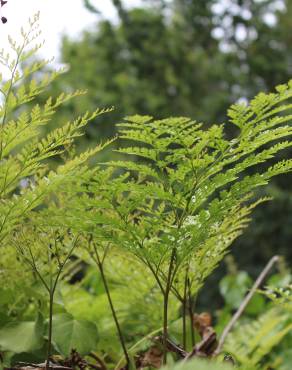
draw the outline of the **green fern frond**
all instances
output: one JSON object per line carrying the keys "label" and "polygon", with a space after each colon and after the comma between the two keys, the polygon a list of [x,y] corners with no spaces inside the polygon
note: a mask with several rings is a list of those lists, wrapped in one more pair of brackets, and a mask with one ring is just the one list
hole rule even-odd
{"label": "green fern frond", "polygon": [[273,348],[279,344],[282,340],[292,329],[292,325],[289,319],[289,315],[277,308],[272,308],[265,313],[258,319],[246,324],[242,324],[239,326],[228,336],[224,349],[233,354],[236,359],[242,364],[249,365],[259,365],[266,355],[270,353]]}

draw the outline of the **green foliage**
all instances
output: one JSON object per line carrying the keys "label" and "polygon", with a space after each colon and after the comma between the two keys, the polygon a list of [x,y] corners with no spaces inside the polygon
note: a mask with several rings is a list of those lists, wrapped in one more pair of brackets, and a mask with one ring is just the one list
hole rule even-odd
{"label": "green foliage", "polygon": [[268,310],[257,319],[250,323],[246,324],[241,324],[233,333],[228,336],[228,339],[225,345],[225,350],[233,355],[240,364],[254,366],[259,365],[265,356],[271,353],[272,349],[280,343],[283,339],[292,329],[292,324],[288,314],[278,309],[273,308]]}
{"label": "green foliage", "polygon": [[251,284],[251,279],[246,272],[242,271],[235,276],[229,275],[225,276],[220,282],[219,286],[221,295],[223,296],[225,300],[228,305],[235,309],[239,307],[247,290]]}
{"label": "green foliage", "polygon": [[[280,260],[278,264],[278,272],[270,277],[267,282],[269,287],[256,293],[245,310],[236,327],[227,338],[224,349],[231,354],[238,364],[252,367],[262,369],[270,368],[285,369],[289,362],[289,350],[291,346],[291,301],[289,301],[291,275],[284,262]],[[226,321],[230,320],[230,316],[233,306],[229,301],[230,296],[237,296],[237,291],[242,289],[241,285],[236,285],[243,275],[248,283],[245,294],[251,284],[252,280],[245,271],[238,271],[231,256],[229,256],[227,260],[229,272],[229,274],[221,280],[220,285],[228,284],[229,290],[220,290],[226,302],[225,306],[217,315],[218,319],[215,331],[220,332],[222,327],[226,325]]]}
{"label": "green foliage", "polygon": [[[188,308],[191,324],[193,319],[193,301],[209,276],[250,222],[250,216],[255,207],[269,198],[257,196],[256,189],[266,186],[274,176],[291,172],[292,160],[281,160],[277,154],[290,147],[292,82],[277,87],[275,93],[267,94],[261,93],[248,104],[234,104],[228,111],[229,121],[227,125],[212,125],[207,127],[188,118],[178,117],[156,120],[149,116],[130,116],[118,125],[121,160],[104,162],[93,167],[88,164],[88,160],[113,140],[76,155],[73,146],[75,139],[83,134],[85,125],[104,111],[95,110],[52,130],[47,126],[59,106],[84,93],[79,91],[48,99],[45,104],[29,108],[23,105],[39,95],[59,73],[54,73],[45,78],[34,81],[33,73],[46,66],[46,62],[30,64],[27,59],[39,49],[25,50],[38,34],[36,16],[30,23],[31,31],[22,31],[23,44],[19,46],[11,39],[11,46],[17,56],[13,59],[3,53],[1,59],[11,73],[11,78],[3,83],[1,90],[4,98],[0,111],[2,122],[0,133],[0,208],[1,216],[0,233],[1,249],[0,272],[12,280],[3,290],[2,304],[5,314],[0,316],[0,351],[36,355],[37,350],[44,357],[44,349],[47,345],[47,368],[52,352],[68,357],[74,346],[83,356],[95,350],[110,356],[109,363],[132,364],[134,349],[149,340],[149,333],[162,332],[163,363],[167,362],[167,341],[179,319],[179,308],[182,307],[182,335],[184,350],[186,350],[186,312]],[[277,307],[269,310],[257,321],[244,327],[236,337],[230,337],[230,348],[236,348],[236,355],[245,368],[254,369],[262,359],[291,329],[288,315]],[[20,300],[23,305],[21,309],[13,307],[13,291],[17,286],[18,271],[9,271],[8,262],[16,257],[23,278],[27,279]],[[75,276],[75,269],[80,262],[90,265],[89,276],[97,269],[98,273],[94,272],[95,283],[83,280],[73,288],[69,285]],[[114,333],[113,324],[108,324],[110,310],[120,344],[119,349],[115,339],[109,350],[106,335]],[[92,310],[87,321],[87,306],[90,302],[106,316],[101,318]],[[225,130],[233,126],[234,135],[231,139]],[[43,317],[48,317],[47,330],[44,330]],[[198,368],[207,366],[207,362],[198,362]],[[279,289],[276,293],[286,297],[286,293]],[[250,341],[250,331],[258,331]],[[23,69],[18,66],[24,61],[28,65]],[[25,333],[25,340],[17,340]],[[122,347],[124,357],[119,360]],[[78,306],[78,300],[83,301],[83,306]],[[53,163],[49,160],[53,157],[58,159]]]}
{"label": "green foliage", "polygon": [[[239,308],[248,290],[252,287],[253,281],[246,271],[238,271],[233,259],[231,255],[226,257],[227,266],[228,270],[228,274],[221,279],[219,283],[219,287],[220,293],[224,299],[225,304],[224,307],[224,312],[220,312],[220,316],[226,316],[229,318],[231,311]],[[266,308],[265,301],[264,297],[258,293],[255,293],[252,298],[245,310],[245,314],[253,316],[260,314]],[[218,330],[218,324],[217,327]]]}
{"label": "green foliage", "polygon": [[83,321],[77,320],[71,315],[65,313],[63,314],[59,314],[54,316],[53,333],[53,342],[55,346],[59,353],[65,356],[69,356],[72,349],[77,349],[80,354],[83,355],[88,354],[92,349],[96,348],[98,340],[97,328],[94,324],[88,321],[82,320]]}
{"label": "green foliage", "polygon": [[[271,159],[280,151],[292,145],[286,140],[273,145],[274,140],[291,135],[291,126],[281,124],[290,121],[290,115],[280,116],[278,112],[285,112],[291,108],[291,104],[277,105],[291,96],[291,86],[278,86],[277,93],[267,95],[261,94],[254,99],[249,106],[235,105],[229,110],[230,122],[236,125],[241,131],[229,142],[224,135],[223,126],[212,125],[208,130],[201,130],[202,125],[185,118],[174,118],[152,122],[150,117],[130,117],[126,122],[121,124],[120,138],[138,142],[139,146],[118,149],[121,153],[143,157],[146,161],[144,165],[133,162],[109,162],[109,166],[123,168],[137,176],[136,184],[129,178],[127,185],[123,185],[127,174],[120,177],[119,189],[115,182],[106,189],[106,198],[108,202],[114,193],[113,209],[117,217],[112,224],[117,228],[117,221],[127,240],[121,240],[120,234],[118,243],[135,254],[154,271],[162,287],[167,283],[166,277],[171,255],[175,251],[174,264],[177,271],[191,260],[195,270],[192,280],[196,283],[195,292],[221,259],[232,242],[241,232],[248,222],[248,216],[258,201],[251,201],[253,192],[257,187],[266,185],[272,176],[291,171],[291,160],[280,161],[260,173],[246,175],[246,169]],[[94,192],[94,182],[89,191]],[[265,146],[271,142],[270,148]]]}
{"label": "green foliage", "polygon": [[[70,64],[70,71],[54,89],[58,90],[64,85],[76,88],[89,87],[89,95],[82,100],[84,109],[91,109],[96,106],[115,106],[114,118],[120,119],[129,114],[150,114],[157,118],[185,115],[209,122],[224,121],[226,110],[231,103],[241,97],[251,98],[260,90],[270,90],[276,85],[287,81],[291,76],[289,65],[291,56],[290,41],[291,25],[289,21],[291,14],[291,0],[284,0],[281,7],[277,0],[254,2],[234,0],[231,8],[220,0],[148,0],[133,9],[126,6],[124,1],[113,1],[119,21],[113,22],[98,15],[96,27],[89,31],[85,31],[81,38],[76,40],[68,36],[64,38],[62,45],[62,62]],[[97,0],[84,1],[87,8],[98,10],[99,4]],[[99,129],[100,135],[115,131],[110,118],[107,130]],[[272,13],[275,18],[275,24],[269,24],[266,20]],[[73,102],[70,108],[78,112],[82,108]],[[96,135],[93,129],[88,132],[92,138]],[[245,40],[239,36],[246,33]]]}
{"label": "green foliage", "polygon": [[16,353],[28,352],[32,352],[42,347],[44,341],[43,337],[44,331],[44,324],[42,316],[38,314],[36,321],[23,321],[18,323],[16,322],[9,323],[2,327],[0,331],[0,346],[2,350],[6,351],[10,351]]}
{"label": "green foliage", "polygon": [[[163,301],[159,288],[154,279],[137,259],[126,253],[117,253],[117,251],[112,251],[107,257],[105,261],[105,272],[108,277],[111,294],[116,307],[119,321],[128,343],[130,347],[140,340],[141,336],[146,336],[150,333],[156,331],[158,334],[161,330],[162,311],[161,309]],[[100,276],[96,274],[96,269],[93,264],[89,269],[81,284],[76,286],[64,287],[62,293],[66,310],[71,313],[78,319],[87,319],[97,323],[100,339],[99,344],[99,348],[109,352],[110,347],[114,349],[112,356],[116,356],[117,351],[119,354],[119,344],[115,336],[114,324],[112,320],[110,310]],[[174,320],[178,318],[180,305],[178,301],[172,298],[170,308],[170,317]],[[86,262],[92,264],[92,262],[85,254],[83,257]]]}
{"label": "green foliage", "polygon": [[[29,59],[38,51],[42,44],[32,45],[40,34],[38,27],[39,14],[29,20],[28,31],[21,29],[21,44],[9,38],[12,54],[1,51],[0,59],[10,76],[6,82],[1,75],[1,90],[2,98],[0,109],[1,126],[0,131],[0,210],[1,214],[0,227],[1,255],[0,270],[7,283],[4,287],[1,304],[7,309],[8,322],[5,326],[5,317],[1,326],[1,350],[15,353],[32,352],[42,347],[46,338],[48,345],[48,358],[51,352],[51,333],[54,295],[65,266],[72,254],[78,238],[60,226],[58,230],[40,226],[37,215],[39,209],[48,209],[58,193],[65,187],[73,194],[72,180],[83,177],[90,170],[86,162],[105,146],[97,146],[75,155],[72,146],[75,139],[84,134],[84,127],[91,120],[107,110],[97,110],[92,113],[87,113],[58,127],[45,130],[61,105],[72,99],[85,93],[81,91],[60,95],[56,98],[48,98],[44,104],[35,104],[29,108],[26,104],[35,100],[62,71],[49,73],[41,78],[34,75],[49,63],[45,61],[31,63]],[[49,336],[45,338],[42,316],[38,314],[36,321],[31,317],[43,310],[49,317]],[[92,333],[92,326],[83,324],[83,333],[87,330]],[[40,290],[41,283],[49,297],[43,298],[44,291]],[[48,160],[53,157],[59,160],[54,165]],[[15,288],[21,291],[15,302]],[[45,311],[49,300],[49,312]],[[24,284],[18,280],[24,278]],[[32,302],[34,306],[34,315],[32,311]],[[73,340],[72,345],[78,344]],[[81,350],[85,350],[84,345]]]}
{"label": "green foliage", "polygon": [[[70,67],[67,73],[61,75],[38,101],[43,104],[49,95],[57,96],[60,92],[83,88],[88,89],[88,93],[61,106],[52,123],[58,126],[65,120],[71,120],[73,112],[78,115],[87,110],[94,110],[96,106],[115,106],[114,113],[101,118],[107,125],[98,124],[101,120],[97,117],[96,124],[85,127],[87,135],[77,142],[82,149],[94,145],[97,137],[111,137],[116,131],[115,123],[130,114],[149,114],[157,118],[185,115],[206,122],[226,122],[226,112],[229,105],[238,99],[250,99],[259,91],[268,91],[291,78],[291,0],[251,1],[234,0],[229,8],[222,0],[183,0],[177,1],[149,0],[143,2],[135,9],[126,6],[124,1],[115,1],[117,19],[113,21],[104,18],[102,14],[98,14],[96,26],[84,32],[77,40],[68,35],[62,41],[61,61]],[[275,202],[267,202],[255,210],[252,223],[244,234],[235,241],[235,253],[242,266],[253,276],[257,275],[267,259],[276,253],[291,258],[291,218],[286,216],[291,213],[292,199],[290,189],[291,175],[272,180],[272,185],[262,190],[261,195],[275,198]],[[220,302],[212,281],[201,297],[201,304],[207,307],[212,302]],[[95,12],[100,8],[97,0],[84,1],[88,8]],[[114,160],[120,156],[112,151],[105,151],[104,157]],[[288,148],[280,154],[282,158],[290,158],[291,154]],[[227,131],[231,131],[231,126],[227,124]],[[218,279],[216,274],[213,281]]]}
{"label": "green foliage", "polygon": [[265,289],[262,293],[272,300],[273,303],[291,311],[292,307],[292,288],[291,284],[286,286],[280,287],[269,287]]}
{"label": "green foliage", "polygon": [[[139,3],[139,8],[127,7],[124,1],[113,1],[116,11],[117,19],[113,21],[104,18],[102,14],[97,15],[97,24],[76,40],[69,35],[62,42],[61,61],[70,66],[69,71],[54,82],[48,94],[55,95],[64,89],[85,88],[89,90],[88,94],[77,101],[73,100],[63,107],[58,120],[97,106],[116,106],[112,116],[105,117],[106,125],[88,125],[85,146],[94,141],[97,136],[111,136],[116,130],[114,123],[131,114],[149,114],[157,118],[183,115],[207,122],[226,122],[226,112],[229,105],[238,99],[250,99],[259,91],[270,91],[277,85],[288,81],[291,77],[291,28],[292,0],[251,1],[233,0],[230,7],[224,0],[149,0]],[[256,210],[253,221],[243,237],[236,241],[236,254],[245,268],[255,276],[269,257],[278,252],[291,259],[291,221],[284,215],[291,214],[292,207],[290,187],[291,176],[272,181],[274,186],[266,189],[264,195],[273,196],[277,201],[266,204]],[[204,297],[207,305],[218,298],[210,286]],[[99,1],[84,1],[94,12],[99,9]],[[291,151],[285,151],[281,154],[285,159],[291,156]],[[117,158],[112,152],[106,152],[107,157]],[[252,264],[256,258],[257,265]]]}
{"label": "green foliage", "polygon": [[39,49],[41,45],[28,49],[30,45],[39,35],[37,27],[38,15],[30,23],[30,31],[22,30],[22,42],[19,46],[10,38],[10,43],[15,56],[2,53],[1,61],[10,72],[10,80],[2,81],[1,92],[3,96],[3,100],[0,110],[1,123],[0,140],[0,157],[1,161],[0,190],[1,201],[0,206],[1,215],[0,232],[0,239],[3,246],[6,237],[12,233],[17,225],[21,224],[29,212],[43,204],[44,200],[53,192],[57,191],[58,187],[70,182],[75,176],[86,169],[79,169],[92,156],[102,148],[96,147],[81,154],[52,170],[46,163],[49,158],[59,156],[67,151],[74,139],[82,134],[82,130],[87,123],[104,111],[97,110],[91,114],[87,113],[73,121],[53,130],[43,137],[41,128],[50,122],[59,106],[69,100],[85,93],[81,91],[67,94],[62,93],[57,99],[50,98],[41,106],[37,104],[29,111],[21,109],[23,105],[37,97],[61,72],[49,74],[40,80],[31,79],[28,87],[21,82],[42,68],[48,63],[42,62],[31,64],[21,70],[19,64],[25,61]]}
{"label": "green foliage", "polygon": [[65,217],[55,209],[54,224],[61,222],[76,231],[89,235],[88,251],[92,258],[100,252],[103,261],[112,246],[131,253],[146,266],[156,281],[164,298],[164,336],[167,329],[169,293],[173,293],[182,304],[186,299],[185,294],[187,284],[192,295],[196,295],[206,279],[222,259],[234,241],[248,224],[252,210],[266,199],[257,199],[254,190],[267,184],[273,176],[292,171],[292,160],[276,160],[271,166],[261,166],[259,172],[247,173],[247,169],[271,161],[282,150],[291,146],[291,141],[285,139],[291,135],[290,116],[292,89],[290,84],[278,86],[275,93],[258,95],[249,105],[235,104],[229,110],[230,123],[238,127],[238,134],[228,141],[223,126],[214,125],[203,130],[202,125],[185,118],[171,118],[163,120],[154,120],[147,116],[129,116],[124,123],[119,124],[119,138],[139,143],[135,146],[123,146],[117,151],[125,155],[142,157],[143,161],[138,163],[133,160],[112,161],[97,170],[82,188],[82,197],[70,199]]}

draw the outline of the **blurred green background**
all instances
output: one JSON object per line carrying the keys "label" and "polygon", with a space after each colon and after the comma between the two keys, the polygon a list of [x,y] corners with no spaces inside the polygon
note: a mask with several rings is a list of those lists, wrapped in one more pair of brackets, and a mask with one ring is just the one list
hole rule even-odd
{"label": "blurred green background", "polygon": [[[160,118],[171,116],[188,116],[207,124],[226,123],[228,134],[231,135],[225,113],[229,105],[239,100],[247,101],[261,91],[272,91],[275,85],[287,82],[292,76],[292,0],[152,0],[142,1],[140,7],[127,8],[122,0],[111,0],[119,16],[114,20],[105,19],[98,8],[99,1],[84,0],[84,6],[96,16],[96,26],[89,31],[84,31],[78,40],[65,36],[62,41],[61,62],[68,66],[68,71],[52,85],[49,95],[55,95],[63,91],[83,88],[88,89],[88,94],[80,100],[71,102],[64,107],[58,119],[63,120],[79,113],[99,107],[115,106],[115,110],[90,126],[82,146],[88,146],[115,134],[115,125],[125,116],[135,114],[145,114]],[[285,255],[288,265],[292,260],[292,175],[275,180],[267,192],[275,199],[257,209],[250,227],[234,245],[233,252],[240,267],[255,276],[273,254]],[[214,295],[207,293],[202,298],[202,303],[209,301]],[[212,279],[219,279],[217,275],[208,282],[212,287]],[[288,151],[283,156],[292,157]]]}

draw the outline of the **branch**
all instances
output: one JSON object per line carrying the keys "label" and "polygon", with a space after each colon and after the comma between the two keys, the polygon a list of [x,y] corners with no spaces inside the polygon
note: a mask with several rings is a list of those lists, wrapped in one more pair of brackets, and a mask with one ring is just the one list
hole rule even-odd
{"label": "branch", "polygon": [[79,235],[77,235],[74,240],[70,249],[65,259],[59,268],[58,272],[53,285],[52,292],[54,295],[59,279],[64,267],[66,264],[68,260],[71,256],[77,244],[79,237]]}
{"label": "branch", "polygon": [[279,256],[275,255],[277,256],[272,257],[264,269],[258,277],[253,286],[242,302],[240,306],[228,324],[225,328],[220,338],[218,346],[215,352],[214,351],[214,355],[218,355],[221,351],[225,342],[227,336],[232,329],[237,320],[238,320],[244,311],[253,296],[258,288],[262,283],[276,262],[277,263],[279,260]]}
{"label": "branch", "polygon": [[38,276],[43,284],[47,291],[50,292],[50,289],[48,285],[40,272],[37,267],[37,266],[35,262],[35,258],[34,257],[31,249],[29,245],[28,248],[28,249],[31,259],[31,265],[35,272]]}

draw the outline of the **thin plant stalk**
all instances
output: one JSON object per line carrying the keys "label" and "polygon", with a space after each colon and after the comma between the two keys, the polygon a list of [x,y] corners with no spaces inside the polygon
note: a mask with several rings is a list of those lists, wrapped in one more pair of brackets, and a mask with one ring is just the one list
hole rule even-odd
{"label": "thin plant stalk", "polygon": [[183,349],[186,350],[186,339],[187,333],[186,324],[187,306],[187,271],[186,274],[184,282],[184,293],[182,303],[182,327],[183,345]]}
{"label": "thin plant stalk", "polygon": [[53,316],[53,311],[54,295],[52,294],[50,294],[49,309],[49,317],[48,336],[48,342],[47,351],[46,370],[50,369],[49,368],[49,363],[51,355],[52,341],[52,334]]}
{"label": "thin plant stalk", "polygon": [[113,319],[115,323],[119,338],[124,354],[124,356],[126,360],[126,368],[129,368],[130,360],[129,354],[128,353],[123,335],[117,316],[111,296],[106,277],[104,272],[103,263],[98,253],[96,245],[93,244],[94,254],[94,260],[96,263],[100,272],[103,283],[106,293],[107,297],[110,307]]}
{"label": "thin plant stalk", "polygon": [[[58,271],[55,280],[53,280],[52,275],[52,271],[50,271],[50,285],[48,290],[49,296],[49,315],[48,336],[47,356],[46,363],[46,370],[50,370],[50,360],[52,348],[52,344],[53,324],[53,308],[55,292],[57,287],[58,282],[64,267],[71,256],[77,244],[78,237],[76,237],[72,244],[72,246],[64,261],[61,263],[58,258]],[[49,251],[49,261],[51,267],[51,254]],[[47,283],[45,287],[48,287]]]}
{"label": "thin plant stalk", "polygon": [[193,301],[191,293],[191,287],[190,280],[191,279],[187,278],[188,296],[188,304],[189,314],[190,324],[191,340],[191,344],[193,348],[195,344],[195,340],[194,323],[194,318],[193,305]]}
{"label": "thin plant stalk", "polygon": [[171,290],[172,283],[174,274],[173,271],[173,267],[175,260],[176,253],[176,249],[174,248],[173,248],[171,256],[166,285],[164,292],[163,299],[164,297],[163,312],[163,364],[166,364],[167,356],[167,348],[168,328],[168,312],[169,294]]}

